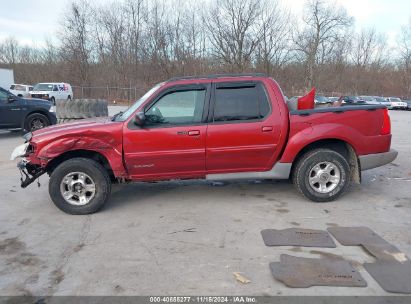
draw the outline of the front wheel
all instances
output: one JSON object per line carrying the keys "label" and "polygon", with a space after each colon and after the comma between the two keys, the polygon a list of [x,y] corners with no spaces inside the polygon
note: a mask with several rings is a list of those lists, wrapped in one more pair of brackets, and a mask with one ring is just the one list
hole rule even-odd
{"label": "front wheel", "polygon": [[300,193],[309,199],[316,202],[326,202],[334,200],[344,192],[350,183],[350,168],[348,163],[344,156],[334,150],[324,149],[316,149],[306,153],[300,158],[297,163],[294,170],[293,179],[294,184]]}
{"label": "front wheel", "polygon": [[39,113],[35,113],[30,115],[25,119],[24,125],[24,129],[27,131],[33,131],[46,127],[50,125],[50,121],[49,120],[45,115]]}
{"label": "front wheel", "polygon": [[51,173],[49,184],[49,193],[52,200],[57,207],[66,213],[80,215],[95,213],[106,203],[111,191],[111,182],[108,173],[101,164],[93,160],[84,158],[75,158],[63,162]]}

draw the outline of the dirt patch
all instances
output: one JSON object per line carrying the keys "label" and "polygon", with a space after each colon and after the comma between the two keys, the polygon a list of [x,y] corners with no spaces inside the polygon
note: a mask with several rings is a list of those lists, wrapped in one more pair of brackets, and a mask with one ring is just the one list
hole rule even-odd
{"label": "dirt patch", "polygon": [[8,265],[15,264],[13,265],[28,266],[35,266],[41,263],[41,260],[34,255],[34,254],[27,252],[26,252],[21,253],[21,254],[8,259],[7,258],[7,263]]}
{"label": "dirt patch", "polygon": [[395,206],[394,204],[394,207],[399,208],[405,207],[404,206],[400,204],[396,204]]}
{"label": "dirt patch", "polygon": [[26,247],[25,243],[20,241],[17,237],[13,238],[10,238],[0,241],[0,254],[4,254],[9,255],[14,254],[22,250]]}
{"label": "dirt patch", "polygon": [[325,224],[329,227],[339,227],[339,225],[335,223],[327,223]]}
{"label": "dirt patch", "polygon": [[302,251],[301,247],[291,247],[293,248],[289,249],[289,251],[296,252],[302,252]]}
{"label": "dirt patch", "polygon": [[253,195],[254,197],[259,198],[264,198],[265,196],[266,195],[258,194],[257,195]]}
{"label": "dirt patch", "polygon": [[282,208],[280,209],[276,209],[277,212],[282,213],[289,213],[290,211],[290,210]]}
{"label": "dirt patch", "polygon": [[[279,204],[276,204],[276,208],[277,207],[281,208],[286,206],[288,204],[286,202],[280,201],[279,200]],[[277,199],[276,201],[278,201]]]}
{"label": "dirt patch", "polygon": [[83,243],[79,244],[73,248],[74,253],[75,252],[79,252],[85,245],[86,244]]}
{"label": "dirt patch", "polygon": [[116,285],[114,288],[114,290],[116,293],[120,293],[124,292],[124,288],[120,285]]}
{"label": "dirt patch", "polygon": [[24,284],[33,284],[37,283],[39,278],[39,274],[32,274],[34,275],[30,275],[26,280],[25,278]]}
{"label": "dirt patch", "polygon": [[297,222],[289,222],[291,225],[295,226],[299,226],[301,225]]}
{"label": "dirt patch", "polygon": [[26,218],[24,219],[18,223],[18,226],[21,226],[26,224],[30,222],[30,219],[28,218]]}
{"label": "dirt patch", "polygon": [[53,271],[52,270],[50,280],[52,285],[57,285],[64,280],[65,275],[61,269],[57,269]]}

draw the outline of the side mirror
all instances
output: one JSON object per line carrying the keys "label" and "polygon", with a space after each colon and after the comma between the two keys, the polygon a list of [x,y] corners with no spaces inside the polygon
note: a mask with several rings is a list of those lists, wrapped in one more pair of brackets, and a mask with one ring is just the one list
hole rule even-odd
{"label": "side mirror", "polygon": [[9,94],[7,101],[8,99],[9,104],[10,103],[16,100],[16,98],[14,96],[10,95]]}
{"label": "side mirror", "polygon": [[143,112],[138,112],[135,116],[134,120],[134,124],[141,127],[144,125],[146,118],[145,113]]}

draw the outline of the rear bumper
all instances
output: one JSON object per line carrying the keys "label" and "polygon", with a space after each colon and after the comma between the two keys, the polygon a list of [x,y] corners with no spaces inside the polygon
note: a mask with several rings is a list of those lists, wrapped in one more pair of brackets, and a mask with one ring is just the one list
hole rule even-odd
{"label": "rear bumper", "polygon": [[398,153],[396,150],[392,149],[388,152],[373,154],[371,154],[359,156],[360,165],[362,171],[382,166],[391,162],[396,159]]}

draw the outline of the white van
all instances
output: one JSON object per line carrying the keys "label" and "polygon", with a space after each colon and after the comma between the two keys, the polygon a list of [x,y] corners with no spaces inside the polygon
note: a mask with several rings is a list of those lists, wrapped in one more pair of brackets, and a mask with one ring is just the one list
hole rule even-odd
{"label": "white van", "polygon": [[19,97],[30,97],[30,93],[33,89],[33,87],[32,85],[16,84],[12,84],[10,87],[9,92]]}
{"label": "white van", "polygon": [[40,98],[49,100],[55,103],[56,100],[71,100],[73,97],[73,93],[71,85],[67,83],[39,83],[34,86],[33,90],[30,94],[32,98]]}

